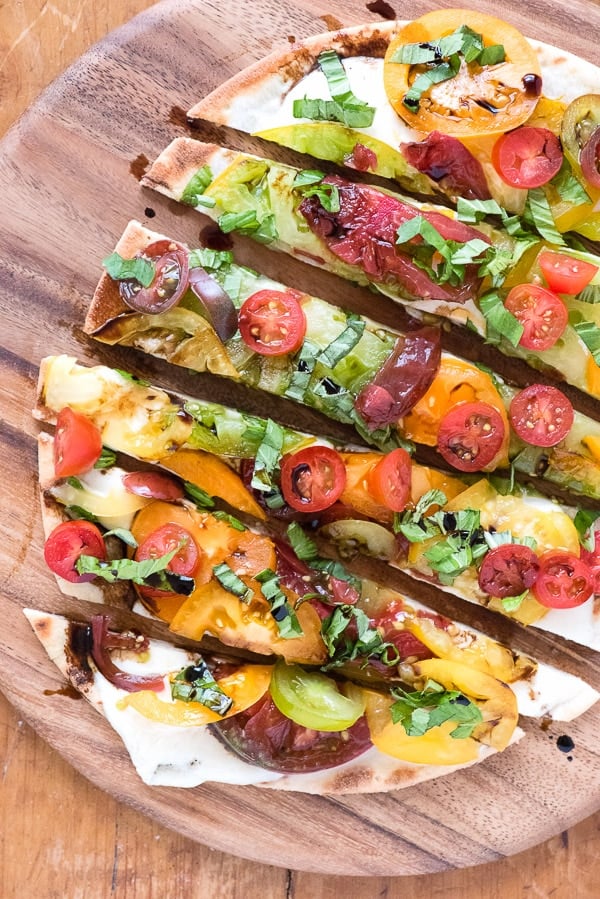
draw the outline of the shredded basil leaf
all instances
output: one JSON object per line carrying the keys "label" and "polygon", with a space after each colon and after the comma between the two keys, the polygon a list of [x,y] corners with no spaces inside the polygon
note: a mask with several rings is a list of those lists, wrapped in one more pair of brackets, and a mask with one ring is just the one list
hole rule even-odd
{"label": "shredded basil leaf", "polygon": [[213,675],[203,659],[199,659],[194,665],[190,665],[184,668],[175,675],[171,684],[171,692],[172,698],[187,702],[198,702],[221,716],[225,715],[230,709],[233,704],[233,699],[226,694],[215,680]]}
{"label": "shredded basil leaf", "polygon": [[233,253],[228,250],[224,250],[220,251],[207,248],[199,248],[191,251],[189,255],[189,267],[192,268],[200,267],[212,272],[226,267],[233,263]]}
{"label": "shredded basil leaf", "polygon": [[[94,556],[81,555],[74,566],[79,574],[93,574],[111,583],[121,580],[130,580],[138,584],[144,584],[148,578],[155,574],[163,572],[179,550],[179,546],[160,557],[138,561],[131,559],[123,559],[103,561]],[[171,589],[168,585],[164,589]]]}
{"label": "shredded basil leaf", "polygon": [[311,379],[319,352],[318,346],[313,342],[306,339],[298,354],[295,365],[297,365],[293,373],[288,386],[285,392],[285,396],[298,402],[302,402]]}
{"label": "shredded basil leaf", "polygon": [[494,200],[467,199],[459,197],[457,203],[457,217],[460,222],[471,224],[475,224],[481,221],[488,215],[498,215],[502,217],[506,214],[504,209]]}
{"label": "shredded basil leaf", "polygon": [[449,733],[454,739],[471,738],[474,728],[483,721],[482,713],[476,704],[462,695],[459,691],[448,691],[441,685],[430,679],[422,691],[408,692],[398,688],[391,690],[396,700],[389,710],[394,724],[401,723],[408,736],[421,736],[429,730],[448,721],[456,722],[457,726]]}
{"label": "shredded basil leaf", "polygon": [[372,125],[375,113],[375,108],[356,97],[351,88],[342,62],[336,52],[332,50],[321,52],[317,61],[326,79],[332,100],[304,98],[295,100],[293,104],[293,117],[298,118],[307,118],[315,120],[336,121],[352,128],[366,128]]}
{"label": "shredded basil leaf", "polygon": [[224,562],[213,567],[213,574],[223,588],[237,597],[243,602],[247,604],[250,602],[254,594],[251,588],[247,587],[245,583],[238,577],[228,564]]}
{"label": "shredded basil leaf", "polygon": [[208,165],[204,165],[195,173],[187,184],[181,196],[181,202],[187,205],[194,207],[200,205],[200,200],[206,189],[211,183],[213,179],[212,173]]}
{"label": "shredded basil leaf", "polygon": [[183,487],[186,495],[199,509],[212,509],[215,504],[213,499],[206,491],[190,482],[184,480]]}
{"label": "shredded basil leaf", "polygon": [[528,588],[524,592],[516,596],[509,596],[501,599],[501,605],[506,612],[512,612],[518,610],[529,593]]}
{"label": "shredded basil leaf", "polygon": [[94,523],[98,522],[98,517],[79,505],[69,505],[64,508],[64,510],[69,519],[74,520],[86,520]]}
{"label": "shredded basil leaf", "polygon": [[106,447],[102,447],[101,453],[98,459],[94,465],[94,469],[107,469],[113,466],[116,461],[116,453]]}
{"label": "shredded basil leaf", "polygon": [[600,518],[600,512],[589,510],[579,509],[574,519],[574,524],[578,532],[581,545],[590,552],[595,549],[595,535],[593,527],[594,523]]}
{"label": "shredded basil leaf", "polygon": [[316,543],[307,535],[298,522],[293,522],[288,525],[287,531],[287,535],[294,552],[299,559],[308,563],[312,560],[319,557],[319,551]]}
{"label": "shredded basil leaf", "polygon": [[267,419],[262,440],[257,450],[253,475],[251,483],[252,488],[264,492],[271,492],[274,488],[272,477],[278,467],[282,454],[284,439],[284,429],[272,420]]}
{"label": "shredded basil leaf", "polygon": [[589,284],[577,295],[576,299],[582,302],[592,304],[596,304],[600,303],[600,284]]}
{"label": "shredded basil leaf", "polygon": [[247,528],[240,520],[234,516],[221,510],[217,510],[212,513],[213,517],[230,525],[234,529],[243,533]]}
{"label": "shredded basil leaf", "polygon": [[346,321],[346,326],[339,336],[328,345],[318,356],[318,362],[332,369],[355,347],[362,337],[366,324],[365,320],[360,315],[348,314]]}
{"label": "shredded basil leaf", "polygon": [[328,651],[329,660],[321,669],[326,670],[337,667],[358,658],[364,658],[366,666],[368,658],[378,658],[391,667],[399,661],[399,653],[394,645],[384,641],[378,629],[373,627],[364,611],[352,605],[342,604],[336,606],[331,614],[323,620],[321,627],[322,636]]}
{"label": "shredded basil leaf", "polygon": [[596,363],[600,365],[600,329],[595,323],[587,321],[573,323],[573,326],[576,332],[592,355]]}
{"label": "shredded basil leaf", "polygon": [[506,338],[515,348],[519,343],[524,332],[524,326],[505,306],[499,294],[494,291],[481,296],[479,302],[480,309],[486,320],[488,331],[493,333],[487,337]]}
{"label": "shredded basil leaf", "polygon": [[556,190],[561,200],[569,203],[574,206],[582,205],[591,202],[591,199],[580,182],[574,175],[570,164],[565,157],[558,173],[551,179],[550,183]]}
{"label": "shredded basil leaf", "polygon": [[564,246],[565,242],[556,227],[548,200],[544,191],[542,188],[534,188],[529,190],[523,217],[526,222],[532,225],[543,238],[552,243],[559,246]]}
{"label": "shredded basil leaf", "polygon": [[326,211],[333,213],[339,212],[340,208],[339,191],[337,185],[324,182],[325,174],[317,170],[302,170],[296,176],[292,184],[292,190],[306,197],[314,196],[318,197],[320,203]]}
{"label": "shredded basil leaf", "polygon": [[81,481],[77,478],[73,476],[67,477],[66,483],[75,490],[82,491],[85,489]]}
{"label": "shredded basil leaf", "polygon": [[125,528],[115,528],[105,532],[103,536],[105,538],[109,536],[114,536],[132,548],[137,548],[138,543],[131,531]]}
{"label": "shredded basil leaf", "polygon": [[278,576],[270,569],[265,569],[254,577],[261,585],[261,592],[271,607],[271,613],[277,625],[280,636],[285,639],[292,639],[303,635],[303,631],[296,614],[284,593],[281,589]]}
{"label": "shredded basil leaf", "polygon": [[155,266],[152,261],[143,256],[135,257],[131,259],[126,259],[116,252],[112,252],[114,253],[103,259],[102,264],[109,276],[114,280],[136,280],[145,288],[149,287],[153,282],[155,275]]}

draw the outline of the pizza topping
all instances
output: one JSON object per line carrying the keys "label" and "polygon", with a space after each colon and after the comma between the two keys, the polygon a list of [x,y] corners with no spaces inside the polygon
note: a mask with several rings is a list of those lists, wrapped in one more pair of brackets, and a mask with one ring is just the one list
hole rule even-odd
{"label": "pizza topping", "polygon": [[129,259],[122,257],[118,252],[114,252],[104,259],[102,263],[107,273],[113,280],[124,281],[134,280],[142,287],[147,288],[151,285],[156,275],[156,271],[154,263],[148,258],[142,255]]}
{"label": "pizza topping", "polygon": [[139,471],[137,472],[129,472],[123,475],[122,481],[127,492],[147,498],[162,500],[173,502],[183,499],[186,494],[178,481],[163,472]]}
{"label": "pizza topping", "polygon": [[600,188],[600,174],[598,168],[598,156],[600,141],[600,94],[586,94],[577,98],[570,103],[564,114],[561,126],[561,140],[565,153],[575,172],[580,172],[592,187]]}
{"label": "pizza topping", "polygon": [[380,631],[369,619],[365,612],[354,605],[345,603],[336,606],[322,622],[321,628],[323,639],[328,651],[328,659],[322,670],[329,670],[360,659],[378,660],[388,667],[396,665],[400,658],[398,650],[393,642],[384,640]]}
{"label": "pizza topping", "polygon": [[255,580],[261,585],[260,589],[263,596],[269,604],[272,615],[277,625],[280,638],[291,639],[303,635],[303,631],[292,604],[286,594],[281,588],[279,578],[275,572],[270,569],[264,569],[263,571],[255,575]]}
{"label": "pizza topping", "polygon": [[423,690],[410,692],[397,687],[391,691],[395,701],[390,708],[390,713],[393,724],[401,723],[408,736],[421,736],[431,729],[449,721],[456,725],[450,731],[450,736],[455,739],[464,739],[472,736],[474,728],[483,721],[482,713],[476,704],[457,690],[445,690],[443,686],[432,679],[428,679]]}
{"label": "pizza topping", "polygon": [[594,578],[591,570],[585,562],[572,553],[550,551],[543,554],[540,559],[540,569],[538,577],[532,588],[535,597],[542,605],[554,609],[564,609],[573,608],[583,604],[592,597],[594,590]]}
{"label": "pizza topping", "polygon": [[171,681],[171,692],[172,698],[186,702],[197,702],[222,716],[230,710],[233,704],[233,699],[227,695],[215,679],[211,671],[204,660],[200,658],[194,665],[187,666],[175,675]]}
{"label": "pizza topping", "polygon": [[213,568],[212,573],[216,579],[224,589],[231,593],[243,602],[249,604],[254,595],[253,591],[233,570],[228,563],[223,562]]}
{"label": "pizza topping", "polygon": [[523,188],[536,188],[548,183],[561,170],[563,155],[559,140],[550,130],[538,127],[524,126],[503,135],[496,141],[492,153],[492,164],[503,180],[512,187]]}
{"label": "pizza topping", "polygon": [[238,326],[238,317],[237,312],[230,296],[204,268],[198,266],[190,267],[189,273],[188,286],[202,305],[210,322],[221,340],[226,341],[234,335]]}
{"label": "pizza topping", "polygon": [[478,579],[481,590],[488,595],[501,598],[512,597],[520,597],[530,589],[536,581],[539,569],[538,559],[534,551],[528,546],[522,544],[504,543],[490,550],[485,556],[479,571]]}
{"label": "pizza topping", "polygon": [[433,131],[423,141],[400,144],[400,150],[407,161],[420,172],[427,175],[450,195],[470,199],[488,200],[491,196],[483,169],[480,163],[466,147],[456,138],[438,131]]}
{"label": "pizza topping", "polygon": [[336,52],[332,50],[321,52],[317,61],[326,79],[332,100],[302,98],[295,100],[293,104],[293,114],[295,118],[307,118],[317,120],[336,121],[352,128],[366,128],[372,125],[375,113],[375,109],[355,96],[351,88],[342,62]]}
{"label": "pizza topping", "polygon": [[370,169],[375,171],[377,167],[378,161],[377,155],[375,151],[361,143],[357,142],[354,146],[351,154],[344,157],[343,164],[362,172],[366,172]]}
{"label": "pizza topping", "polygon": [[242,339],[254,351],[262,355],[271,356],[287,355],[296,352],[302,344],[306,330],[306,319],[299,300],[302,295],[296,291],[261,290],[247,298],[239,311],[239,326]]}
{"label": "pizza topping", "polygon": [[54,441],[54,472],[57,479],[82,474],[92,468],[99,460],[103,450],[101,433],[94,423],[85,416],[72,410],[69,406],[65,406],[58,413],[56,420],[56,431]]}
{"label": "pizza topping", "polygon": [[512,426],[521,439],[535,446],[549,447],[558,444],[568,433],[573,425],[574,413],[572,405],[566,396],[556,388],[549,385],[533,384],[518,393],[511,402],[509,413]]}
{"label": "pizza topping", "polygon": [[141,313],[157,314],[166,311],[176,305],[182,297],[188,285],[189,264],[187,250],[177,242],[165,239],[153,242],[143,253],[143,258],[153,265],[154,272],[153,277],[149,284],[132,277],[119,279],[119,291],[122,299],[131,308]]}
{"label": "pizza topping", "polygon": [[446,462],[461,471],[470,472],[484,469],[492,463],[501,449],[505,435],[504,421],[497,409],[485,402],[460,403],[445,414],[440,422],[438,434],[438,450]]}
{"label": "pizza topping", "polygon": [[114,663],[110,655],[110,648],[114,647],[114,642],[108,631],[108,617],[103,615],[96,615],[91,618],[92,640],[91,655],[101,674],[115,686],[127,692],[134,692],[140,690],[149,690],[160,693],[165,687],[164,677],[160,675],[140,675],[122,671]]}
{"label": "pizza topping", "polygon": [[354,407],[372,430],[397,422],[407,414],[429,389],[438,371],[441,357],[441,342],[439,329],[432,326],[427,326],[415,331],[410,331],[398,338],[392,352],[371,382],[364,387],[355,400]]}
{"label": "pizza topping", "polygon": [[284,662],[278,662],[274,668],[270,688],[271,697],[276,706],[287,718],[304,727],[325,732],[336,732],[346,730],[358,721],[364,713],[364,700],[359,689],[348,689],[346,693],[341,692],[335,680],[320,671],[306,671],[299,665],[289,665]]}
{"label": "pizza topping", "polygon": [[550,290],[571,296],[578,294],[598,275],[599,267],[591,263],[563,253],[554,252],[544,249],[538,256],[538,263]]}
{"label": "pizza topping", "polygon": [[505,300],[505,308],[511,312],[524,328],[518,342],[527,349],[543,351],[552,347],[562,335],[568,323],[568,311],[563,301],[553,292],[533,283],[527,283],[513,287]]}
{"label": "pizza topping", "polygon": [[77,564],[82,556],[94,557],[97,561],[104,561],[108,557],[102,533],[96,525],[86,520],[75,520],[61,523],[52,531],[45,543],[44,550],[44,557],[47,565],[53,573],[72,583],[81,583],[93,581],[96,573],[84,573],[78,569]]}
{"label": "pizza topping", "polygon": [[369,491],[376,501],[396,512],[403,512],[410,498],[411,490],[411,471],[412,465],[410,456],[404,449],[398,448],[386,454],[381,459],[369,472],[367,476]]}
{"label": "pizza topping", "polygon": [[540,75],[536,73],[528,73],[522,77],[522,83],[525,91],[525,95],[529,98],[539,98],[542,94],[542,79]]}
{"label": "pizza topping", "polygon": [[327,508],[337,501],[343,492],[346,481],[346,474],[344,464],[338,452],[326,446],[312,446],[292,454],[285,454],[281,461],[281,489],[286,502],[297,511],[316,512]]}

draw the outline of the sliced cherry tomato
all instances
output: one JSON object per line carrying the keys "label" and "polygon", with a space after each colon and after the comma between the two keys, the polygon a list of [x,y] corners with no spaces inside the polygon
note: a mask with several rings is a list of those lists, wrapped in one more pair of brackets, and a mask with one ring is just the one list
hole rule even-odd
{"label": "sliced cherry tomato", "polygon": [[519,343],[527,349],[542,351],[551,348],[562,335],[568,322],[568,312],[564,303],[555,293],[535,284],[526,283],[515,286],[510,291],[505,301],[505,306],[519,321],[525,327]]}
{"label": "sliced cherry tomato", "polygon": [[524,126],[501,136],[494,145],[492,153],[492,164],[502,179],[512,187],[529,189],[542,186],[552,179],[561,168],[563,155],[559,140],[550,130],[538,127]]}
{"label": "sliced cherry tomato", "polygon": [[490,550],[485,556],[479,571],[479,585],[482,591],[490,596],[502,598],[519,596],[533,586],[537,578],[539,567],[538,557],[532,549],[524,544],[503,544]]}
{"label": "sliced cherry tomato", "polygon": [[323,446],[312,446],[292,454],[285,454],[281,461],[281,488],[285,500],[294,509],[307,512],[316,512],[327,508],[339,499],[344,489],[346,481],[346,471],[340,454],[331,448]]}
{"label": "sliced cherry tomato", "polygon": [[411,475],[412,463],[409,455],[403,448],[397,448],[384,456],[369,473],[368,478],[369,491],[376,501],[396,512],[403,512],[410,497],[411,487]]}
{"label": "sliced cherry tomato", "polygon": [[559,293],[573,296],[581,292],[590,282],[598,272],[598,266],[588,262],[577,259],[566,254],[547,250],[543,250],[538,257],[538,262],[545,279],[550,289]]}
{"label": "sliced cherry tomato", "polygon": [[[384,86],[391,105],[404,120],[419,132],[439,131],[456,136],[469,137],[504,132],[520,125],[530,117],[537,103],[537,91],[529,86],[540,81],[540,65],[534,49],[517,29],[501,20],[474,10],[438,8],[402,26],[390,43],[384,60]],[[441,38],[449,35],[464,25],[483,37],[484,45],[503,45],[506,60],[494,65],[467,64],[461,57],[460,69],[454,77],[433,85],[424,93],[417,111],[410,110],[403,102],[408,89],[427,66],[393,62],[397,51],[407,44],[435,45]]]}
{"label": "sliced cherry tomato", "polygon": [[511,402],[509,413],[512,426],[519,437],[531,445],[548,447],[556,445],[565,437],[572,427],[574,416],[572,404],[566,396],[558,389],[549,385],[533,384],[519,392]]}
{"label": "sliced cherry tomato", "polygon": [[126,473],[122,479],[124,485],[127,492],[143,497],[172,502],[183,499],[185,495],[183,489],[175,479],[161,472],[139,471]]}
{"label": "sliced cherry tomato", "polygon": [[83,555],[93,556],[103,561],[107,558],[106,548],[102,534],[96,525],[86,520],[74,520],[61,523],[53,530],[46,541],[44,548],[44,557],[47,565],[53,573],[72,583],[79,583],[88,582],[94,579],[94,574],[80,575],[75,568],[77,560]]}
{"label": "sliced cherry tomato", "polygon": [[301,347],[306,331],[306,319],[299,299],[302,295],[294,290],[282,291],[264,289],[252,294],[243,304],[240,310],[238,323],[242,339],[254,351],[262,355],[277,356],[293,353]]}
{"label": "sliced cherry tomato", "polygon": [[58,414],[56,424],[56,430],[54,442],[54,471],[57,478],[69,477],[84,473],[93,467],[100,456],[102,451],[102,440],[100,432],[96,426],[83,415],[74,411],[69,407],[64,407]]}
{"label": "sliced cherry tomato", "polygon": [[470,472],[485,468],[493,461],[501,448],[505,437],[505,427],[501,414],[492,406],[484,402],[460,403],[444,415],[440,423],[438,435],[438,450],[446,462],[461,471]]}
{"label": "sliced cherry tomato", "polygon": [[182,297],[188,287],[189,273],[188,251],[180,244],[169,239],[161,239],[149,245],[141,256],[153,262],[155,269],[154,277],[149,287],[143,287],[138,280],[122,280],[119,285],[120,296],[127,305],[136,311],[149,314],[159,314],[173,307]]}
{"label": "sliced cherry tomato", "polygon": [[582,561],[586,563],[592,572],[594,589],[594,593],[600,595],[600,532],[596,531],[594,538],[594,547],[591,551],[582,547],[580,557]]}
{"label": "sliced cherry tomato", "polygon": [[270,694],[266,696],[249,709],[212,725],[218,734],[237,755],[250,762],[265,768],[288,773],[297,773],[323,770],[340,765],[362,754],[372,746],[368,725],[364,716],[348,729],[336,732],[323,732],[296,724],[279,711]]}
{"label": "sliced cherry tomato", "polygon": [[591,186],[596,188],[600,188],[600,127],[597,127],[581,150],[580,159],[581,168],[584,176]]}
{"label": "sliced cherry tomato", "polygon": [[537,580],[533,586],[533,592],[538,602],[547,607],[557,609],[568,609],[581,605],[593,595],[594,579],[591,569],[583,560],[571,553],[550,551],[540,557],[540,569]]}
{"label": "sliced cherry tomato", "polygon": [[192,577],[198,568],[202,552],[189,531],[177,524],[169,522],[161,526],[147,537],[137,549],[135,555],[137,561],[159,558],[177,548],[177,552],[169,563],[168,569],[179,576]]}

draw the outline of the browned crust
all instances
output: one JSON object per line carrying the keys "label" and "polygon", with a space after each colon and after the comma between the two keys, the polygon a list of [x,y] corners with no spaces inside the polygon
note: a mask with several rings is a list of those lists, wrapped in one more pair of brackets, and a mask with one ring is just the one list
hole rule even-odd
{"label": "browned crust", "polygon": [[192,107],[187,114],[189,119],[205,119],[218,124],[228,124],[228,108],[232,101],[238,98],[240,93],[254,93],[270,80],[276,78],[282,81],[286,92],[314,68],[320,53],[328,49],[335,50],[341,57],[363,56],[382,58],[385,54],[392,38],[402,23],[397,21],[378,24],[367,24],[320,34],[303,41],[294,43],[283,51],[277,50],[229,79]]}
{"label": "browned crust", "polygon": [[229,157],[232,162],[238,154],[234,151],[226,150],[215,144],[203,143],[187,138],[177,138],[163,151],[140,181],[141,185],[171,195],[176,184],[181,184],[182,189],[202,166],[209,165],[215,154],[224,159]]}

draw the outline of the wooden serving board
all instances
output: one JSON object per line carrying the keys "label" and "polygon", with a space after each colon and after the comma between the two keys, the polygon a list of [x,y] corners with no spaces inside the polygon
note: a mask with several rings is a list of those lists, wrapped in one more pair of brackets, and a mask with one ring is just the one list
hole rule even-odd
{"label": "wooden serving board", "polygon": [[[188,790],[145,787],[138,778],[118,738],[92,708],[61,690],[61,680],[20,613],[23,605],[83,617],[93,611],[61,596],[43,562],[36,480],[35,426],[30,416],[39,359],[49,353],[70,352],[85,361],[109,362],[175,386],[298,422],[300,412],[215,379],[170,372],[163,364],[91,343],[80,328],[104,258],[131,217],[185,241],[195,242],[202,223],[197,215],[140,189],[137,179],[145,166],[173,137],[186,133],[183,110],[247,64],[288,42],[335,27],[379,20],[362,3],[331,0],[326,5],[308,0],[231,0],[227,5],[210,0],[175,0],[154,7],[92,49],[41,97],[0,145],[0,275],[2,388],[0,558],[0,686],[22,715],[79,770],[98,786],[175,830],[212,847],[266,863],[325,873],[376,875],[415,874],[478,864],[520,851],[564,830],[600,806],[600,760],[597,737],[600,711],[593,710],[566,729],[576,745],[570,760],[555,745],[566,726],[553,725],[545,732],[537,722],[526,723],[527,740],[480,766],[427,784],[384,795],[348,797],[314,797],[248,788],[209,786]],[[600,15],[598,4],[576,0],[523,4],[507,0],[501,13],[527,33],[535,20],[535,36],[595,60]],[[393,306],[239,239],[237,257],[291,283],[393,322]],[[565,656],[571,669],[584,671],[586,665],[599,686],[598,660],[570,648]],[[399,19],[427,12],[430,3],[394,3]],[[547,658],[560,658],[560,645],[548,638],[538,643]],[[494,13],[495,3],[462,3]],[[534,637],[504,633],[525,645]],[[30,788],[44,788],[37,775]],[[130,621],[123,611],[117,622]]]}

